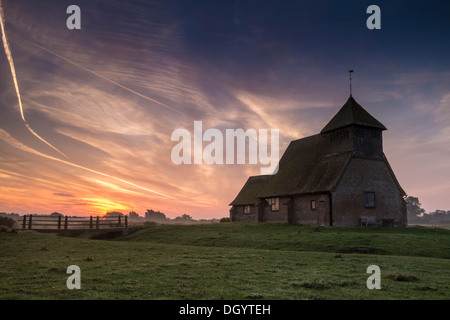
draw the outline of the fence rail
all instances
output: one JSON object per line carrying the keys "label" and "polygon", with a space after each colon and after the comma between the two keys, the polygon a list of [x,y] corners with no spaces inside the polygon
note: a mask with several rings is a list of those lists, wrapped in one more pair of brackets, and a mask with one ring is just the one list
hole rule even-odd
{"label": "fence rail", "polygon": [[128,216],[108,217],[107,218],[98,216],[82,217],[70,217],[61,215],[57,217],[40,216],[29,214],[31,215],[24,215],[22,221],[22,230],[49,231],[49,232],[54,231],[56,232],[61,231],[93,231],[97,230],[101,231],[112,230],[118,230],[123,229],[128,230]]}

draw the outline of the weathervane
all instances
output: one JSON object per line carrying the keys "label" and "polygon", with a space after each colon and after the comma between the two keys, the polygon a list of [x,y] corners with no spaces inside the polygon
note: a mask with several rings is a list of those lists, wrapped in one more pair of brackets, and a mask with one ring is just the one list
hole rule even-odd
{"label": "weathervane", "polygon": [[352,96],[352,88],[351,79],[352,81],[351,74],[353,73],[353,69],[351,69],[349,70],[350,82],[350,96]]}

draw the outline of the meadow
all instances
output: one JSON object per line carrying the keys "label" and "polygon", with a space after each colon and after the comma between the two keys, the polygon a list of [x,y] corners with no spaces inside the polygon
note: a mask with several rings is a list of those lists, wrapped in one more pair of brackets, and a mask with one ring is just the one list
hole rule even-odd
{"label": "meadow", "polygon": [[[292,300],[315,299],[349,300],[370,299],[399,299],[403,300],[450,299],[450,230],[424,227],[394,228],[319,228],[295,225],[278,224],[218,223],[199,225],[150,225],[126,236],[109,238],[107,234],[91,233],[69,236],[22,231],[15,233],[0,233],[0,299],[126,299],[152,299],[160,300],[187,299],[198,300],[211,299]],[[67,269],[72,264],[81,268],[81,290],[69,290],[66,285]],[[369,290],[365,283],[370,274],[365,272],[369,265],[379,265],[381,272],[381,289]]]}

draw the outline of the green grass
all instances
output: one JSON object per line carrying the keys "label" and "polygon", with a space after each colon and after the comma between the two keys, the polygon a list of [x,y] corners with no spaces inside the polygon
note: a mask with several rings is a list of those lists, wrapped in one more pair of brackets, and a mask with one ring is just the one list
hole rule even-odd
{"label": "green grass", "polygon": [[193,225],[182,227],[178,225],[156,225],[150,226],[139,232],[127,236],[123,240],[159,243],[204,246],[247,248],[294,251],[345,253],[380,254],[406,256],[417,256],[450,259],[450,230],[423,227],[403,228],[372,228],[360,227],[319,228],[286,224],[229,223],[217,224]]}
{"label": "green grass", "polygon": [[[113,240],[87,240],[86,235],[78,237],[62,237],[52,234],[39,234],[31,232],[0,233],[0,299],[364,299],[450,299],[450,289],[449,230],[418,228],[326,228],[316,231],[312,227],[264,224],[226,224],[179,226],[172,225],[147,227],[126,237]],[[66,268],[73,263],[81,268],[81,290],[69,290],[66,286]],[[367,267],[374,264],[381,268],[381,290],[370,290],[366,288]]]}

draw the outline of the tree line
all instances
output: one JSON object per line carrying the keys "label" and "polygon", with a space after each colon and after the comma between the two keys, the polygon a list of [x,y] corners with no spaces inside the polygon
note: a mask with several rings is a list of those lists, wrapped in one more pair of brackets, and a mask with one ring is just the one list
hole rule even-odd
{"label": "tree line", "polygon": [[[187,214],[183,214],[172,219],[167,217],[165,213],[151,209],[147,209],[147,210],[142,216],[135,212],[136,211],[131,211],[127,214],[122,212],[116,211],[107,212],[103,217],[109,218],[121,216],[127,216],[130,222],[139,222],[143,223],[148,222],[161,223],[159,224],[168,223],[184,223],[182,224],[199,223],[226,222],[227,218],[218,219],[214,218],[210,219],[202,219],[196,220],[191,216]],[[7,217],[16,221],[20,220],[22,216],[16,213],[12,213],[0,212],[0,217]],[[50,214],[33,214],[33,216],[40,217],[51,217],[66,216],[62,213],[54,212]],[[76,216],[68,216],[71,217],[78,217]]]}
{"label": "tree line", "polygon": [[[167,217],[164,213],[159,211],[155,211],[151,209],[147,209],[147,210],[142,217],[136,212],[132,211],[128,213],[128,218],[132,221],[146,221],[160,223],[173,223],[171,222],[180,223],[194,223],[199,221],[201,222],[208,221],[212,220],[194,220],[191,215],[185,214],[178,216],[173,219]],[[122,212],[115,211],[109,212],[104,217],[109,217],[126,216]]]}
{"label": "tree line", "polygon": [[408,224],[446,224],[450,223],[450,210],[447,211],[443,210],[438,210],[431,212],[426,212],[419,200],[418,197],[408,196],[406,199],[407,208]]}

